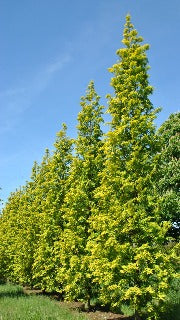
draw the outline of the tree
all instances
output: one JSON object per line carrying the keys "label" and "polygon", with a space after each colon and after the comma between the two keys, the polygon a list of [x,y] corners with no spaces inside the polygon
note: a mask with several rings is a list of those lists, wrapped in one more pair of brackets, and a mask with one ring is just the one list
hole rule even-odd
{"label": "tree", "polygon": [[3,210],[3,214],[1,218],[1,257],[3,260],[3,271],[5,278],[9,280],[14,282],[18,281],[22,284],[22,273],[23,265],[19,264],[20,257],[24,244],[20,239],[23,240],[21,236],[23,228],[23,223],[21,213],[22,205],[23,201],[22,200],[24,195],[22,190],[17,190],[11,194]]}
{"label": "tree", "polygon": [[38,166],[35,161],[32,171],[32,178],[30,182],[27,182],[25,186],[14,192],[12,192],[3,210],[1,229],[2,235],[2,245],[4,257],[4,268],[6,279],[10,280],[10,281],[22,284],[27,284],[31,286],[33,285],[32,272],[33,257],[37,247],[37,238],[39,234],[38,230],[39,224],[39,218],[37,215],[37,205],[33,207],[35,196],[36,177],[38,170]]}
{"label": "tree", "polygon": [[[3,201],[0,197],[0,205],[1,207],[3,205]],[[2,208],[0,207],[0,216],[1,214]],[[2,189],[3,188],[0,188],[0,192]]]}
{"label": "tree", "polygon": [[11,193],[1,215],[0,220],[0,235],[1,239],[0,246],[0,278],[3,280],[11,279],[13,267],[13,262],[14,246],[13,241],[16,234],[17,229],[16,225],[17,225],[16,221],[17,217],[16,213],[17,211],[17,199],[19,199],[19,192],[17,191],[18,192]]}
{"label": "tree", "polygon": [[14,274],[16,274],[17,282],[23,285],[28,285],[33,287],[35,283],[33,277],[33,271],[34,255],[38,247],[38,242],[40,231],[40,212],[41,204],[37,198],[37,190],[38,178],[40,167],[35,160],[32,168],[32,172],[31,176],[30,181],[27,181],[25,186],[21,188],[22,194],[17,213],[17,218],[19,223],[16,225],[18,226],[17,235],[18,235],[16,244],[14,267]]}
{"label": "tree", "polygon": [[39,200],[40,234],[38,241],[38,247],[34,255],[33,272],[33,278],[37,287],[50,292],[55,291],[62,291],[61,284],[57,282],[56,275],[61,264],[61,260],[59,252],[59,248],[56,244],[62,237],[63,220],[62,213],[62,206],[64,202],[64,198],[66,193],[66,183],[69,173],[70,166],[72,158],[72,139],[69,139],[66,135],[67,126],[64,123],[61,131],[57,133],[57,138],[55,144],[55,150],[51,158],[47,153],[43,160],[40,171],[38,175],[38,183],[36,187],[36,193]]}
{"label": "tree", "polygon": [[176,113],[170,115],[169,119],[162,124],[158,131],[158,133],[161,139],[161,144],[162,146],[160,158],[159,172],[157,184],[159,192],[161,199],[161,213],[162,219],[166,221],[170,221],[171,227],[168,234],[175,238],[177,240],[180,234],[180,223],[179,219],[180,215],[180,199],[179,195],[180,185],[179,183],[180,179],[180,119],[180,113]]}
{"label": "tree", "polygon": [[108,111],[112,117],[111,126],[104,145],[105,159],[105,166],[101,176],[101,185],[95,190],[97,203],[90,218],[91,230],[91,238],[88,243],[88,247],[91,252],[91,260],[90,267],[96,282],[100,285],[100,298],[102,303],[111,305],[114,309],[120,308],[122,302],[129,303],[134,310],[136,317],[141,314],[142,308],[148,313],[150,320],[152,315],[156,316],[154,300],[159,304],[165,297],[172,269],[171,257],[163,252],[162,245],[169,223],[160,224],[158,199],[153,181],[156,162],[156,154],[160,147],[153,122],[158,110],[154,110],[153,106],[149,99],[149,95],[154,91],[149,84],[147,72],[149,68],[146,51],[150,47],[146,44],[142,44],[143,39],[138,34],[131,22],[129,14],[126,18],[123,43],[126,47],[116,51],[120,60],[109,69],[114,75],[110,82],[114,90],[114,96],[109,95],[109,106]]}
{"label": "tree", "polygon": [[40,166],[35,161],[32,171],[31,180],[22,188],[11,194],[5,207],[1,219],[0,233],[2,241],[0,248],[1,257],[0,258],[0,277],[5,278],[11,281],[32,286],[37,286],[48,291],[58,290],[60,285],[56,283],[56,277],[57,269],[60,263],[59,251],[54,246],[55,241],[59,240],[63,224],[62,220],[61,209],[65,193],[65,187],[72,156],[71,154],[72,140],[66,137],[66,127],[64,124],[62,129],[57,135],[57,139],[55,143],[56,150],[51,158],[47,148]]}
{"label": "tree", "polygon": [[91,276],[88,265],[88,253],[86,249],[86,245],[88,237],[89,224],[88,219],[91,215],[94,204],[94,190],[99,184],[99,180],[98,173],[101,171],[103,158],[102,155],[102,133],[101,129],[102,117],[102,106],[99,105],[99,99],[100,99],[95,90],[93,81],[91,81],[88,86],[86,96],[81,98],[81,105],[82,109],[78,116],[78,135],[75,144],[76,153],[73,160],[69,178],[67,182],[68,186],[64,206],[64,231],[62,239],[64,241],[60,241],[62,265],[58,276],[64,283],[64,289],[66,294],[66,298],[73,299],[83,299],[89,302],[92,294]]}

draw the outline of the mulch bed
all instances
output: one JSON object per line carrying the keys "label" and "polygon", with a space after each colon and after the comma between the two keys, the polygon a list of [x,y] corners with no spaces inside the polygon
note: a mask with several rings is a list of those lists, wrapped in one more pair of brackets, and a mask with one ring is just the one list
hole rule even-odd
{"label": "mulch bed", "polygon": [[124,316],[126,315],[117,314],[109,312],[97,311],[93,312],[87,312],[86,315],[90,320],[123,320],[121,319],[126,320],[133,320],[133,318],[132,317]]}

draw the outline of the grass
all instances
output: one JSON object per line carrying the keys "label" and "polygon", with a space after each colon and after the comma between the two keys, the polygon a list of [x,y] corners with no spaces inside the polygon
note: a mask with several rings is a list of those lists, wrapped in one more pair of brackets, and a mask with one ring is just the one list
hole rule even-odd
{"label": "grass", "polygon": [[[56,302],[45,296],[35,295],[25,295],[21,286],[9,284],[0,284],[0,320],[86,320],[86,317],[81,314],[77,313],[72,313],[67,309],[61,306]],[[167,298],[166,304],[166,308],[165,312],[161,314],[160,319],[163,320],[180,320],[180,283],[177,279],[172,283],[172,287]],[[125,314],[130,316],[134,312],[128,307],[130,306],[123,305],[121,310]]]}
{"label": "grass", "polygon": [[41,296],[29,295],[25,295],[21,287],[20,286],[16,286],[9,284],[0,285],[0,320],[84,320],[86,319],[83,315],[79,314],[72,313],[68,310],[59,306],[57,302],[53,301],[47,297]]}

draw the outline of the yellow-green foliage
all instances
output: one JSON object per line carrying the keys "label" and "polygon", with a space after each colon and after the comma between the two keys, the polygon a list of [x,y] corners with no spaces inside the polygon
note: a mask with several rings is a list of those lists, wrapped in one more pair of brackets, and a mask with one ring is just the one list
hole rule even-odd
{"label": "yellow-green foliage", "polygon": [[91,253],[90,260],[90,266],[96,282],[100,285],[101,299],[103,303],[111,304],[115,309],[123,302],[127,302],[133,307],[136,313],[141,313],[142,308],[149,314],[155,315],[156,306],[165,299],[169,282],[173,274],[173,258],[170,254],[163,251],[163,243],[169,226],[168,222],[161,225],[159,215],[159,201],[153,183],[154,172],[156,165],[156,156],[159,144],[155,132],[153,121],[156,113],[148,97],[152,92],[152,88],[149,84],[147,71],[148,69],[146,53],[149,45],[141,45],[142,39],[137,33],[130,21],[130,16],[127,16],[125,25],[123,42],[126,47],[117,51],[119,60],[110,70],[114,76],[110,82],[114,90],[114,96],[109,96],[109,107],[108,112],[112,115],[111,128],[108,133],[104,148],[105,156],[105,167],[101,174],[101,185],[96,191],[97,205],[90,218],[91,228],[91,239],[88,244]]}
{"label": "yellow-green foliage", "polygon": [[37,249],[34,255],[33,272],[33,278],[36,286],[48,291],[58,291],[62,290],[61,285],[56,280],[56,275],[61,264],[61,260],[59,251],[59,247],[56,246],[56,242],[63,237],[62,234],[63,223],[62,216],[62,206],[64,201],[64,197],[66,193],[66,182],[71,162],[72,154],[71,156],[72,140],[66,137],[66,125],[63,125],[63,129],[57,134],[57,138],[55,144],[55,150],[51,158],[48,153],[42,162],[41,169],[37,177],[37,183],[36,187],[39,201],[41,204],[39,212],[40,222],[39,220],[40,234],[37,245]]}
{"label": "yellow-green foliage", "polygon": [[[168,215],[160,210],[173,207],[163,190],[169,191],[170,185],[161,176],[160,193],[157,192],[157,169],[159,162],[160,147],[162,142],[156,134],[153,122],[158,110],[154,109],[149,97],[153,90],[148,81],[148,63],[146,52],[149,46],[143,43],[134,27],[128,14],[124,30],[123,48],[117,50],[118,60],[109,70],[113,75],[111,82],[115,95],[108,95],[109,106],[108,111],[111,117],[110,129],[104,140],[101,128],[103,107],[99,103],[99,99],[92,80],[89,85],[85,96],[81,98],[81,111],[78,116],[78,135],[76,140],[69,139],[66,135],[66,125],[58,132],[53,155],[47,149],[41,165],[34,164],[31,179],[24,187],[11,194],[0,218],[0,280],[7,279],[17,283],[35,286],[50,292],[55,291],[61,292],[66,299],[78,299],[90,302],[91,297],[99,302],[119,311],[122,305],[129,306],[137,317],[145,312],[151,320],[157,319],[160,311],[168,300],[167,295],[172,279],[177,277],[177,246],[172,243],[167,250],[168,240],[166,236],[171,223],[177,220],[165,219]],[[176,181],[172,167],[161,166],[163,170],[170,172],[176,187]],[[172,151],[170,143],[167,150]],[[72,153],[73,140],[75,148]],[[177,161],[173,159],[176,168]],[[164,156],[168,156],[165,149]]]}
{"label": "yellow-green foliage", "polygon": [[4,254],[5,258],[4,263],[4,271],[9,280],[16,282],[23,283],[31,283],[32,279],[32,274],[31,269],[33,258],[33,253],[35,249],[36,243],[35,239],[36,237],[36,231],[37,223],[36,216],[31,216],[29,209],[31,208],[32,192],[32,185],[27,185],[26,187],[11,194],[11,195],[3,212],[1,231],[3,233],[4,243]]}
{"label": "yellow-green foliage", "polygon": [[64,283],[64,289],[67,297],[72,299],[83,298],[87,300],[90,300],[92,294],[91,275],[88,266],[88,253],[86,250],[86,246],[88,239],[89,231],[88,233],[89,226],[88,219],[91,215],[93,206],[95,205],[94,194],[94,190],[99,184],[99,180],[98,173],[101,169],[103,159],[101,154],[102,142],[102,132],[100,127],[102,120],[102,106],[99,105],[99,100],[100,98],[95,91],[93,82],[92,80],[88,86],[86,96],[81,98],[81,105],[82,109],[78,116],[78,135],[75,144],[76,153],[72,163],[71,169],[68,181],[68,189],[65,198],[64,209],[64,232],[59,244],[61,251],[61,255],[63,259],[62,266],[59,271],[58,276],[59,280]]}

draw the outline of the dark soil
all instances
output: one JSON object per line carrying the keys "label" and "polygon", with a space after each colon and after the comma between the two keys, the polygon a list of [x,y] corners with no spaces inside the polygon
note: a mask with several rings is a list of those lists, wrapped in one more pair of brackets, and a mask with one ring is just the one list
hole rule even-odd
{"label": "dark soil", "polygon": [[67,308],[72,311],[78,311],[84,313],[89,320],[134,320],[134,317],[127,316],[110,312],[97,310],[94,308],[93,307],[93,311],[87,311],[85,308],[85,304],[80,302],[75,302],[61,301],[57,301],[61,299],[60,298],[57,294],[50,294],[46,293],[41,290],[33,289],[27,288],[29,287],[24,287],[23,290],[25,294],[45,295],[49,296],[55,300],[56,300],[59,305],[63,307]]}
{"label": "dark soil", "polygon": [[133,318],[132,317],[124,316],[126,315],[117,314],[109,312],[97,311],[93,311],[95,312],[87,312],[86,315],[90,320],[123,320],[121,319],[128,320],[133,320]]}

